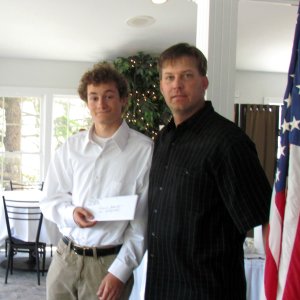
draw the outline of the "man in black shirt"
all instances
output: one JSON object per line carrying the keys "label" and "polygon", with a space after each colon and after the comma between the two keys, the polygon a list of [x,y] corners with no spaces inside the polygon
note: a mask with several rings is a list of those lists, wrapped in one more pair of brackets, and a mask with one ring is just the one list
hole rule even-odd
{"label": "man in black shirt", "polygon": [[241,129],[215,112],[211,102],[204,99],[205,93],[208,86],[208,80],[206,76],[207,62],[205,57],[199,49],[184,43],[173,46],[163,52],[159,59],[160,87],[166,102],[172,113],[173,117],[169,124],[161,131],[156,141],[150,176],[149,197],[148,250],[148,264],[145,299],[149,300],[190,299],[226,299],[230,300],[246,299],[246,284],[244,270],[244,261],[243,244],[247,231],[263,223],[264,232],[268,222],[271,193],[271,188],[260,164],[254,144]]}

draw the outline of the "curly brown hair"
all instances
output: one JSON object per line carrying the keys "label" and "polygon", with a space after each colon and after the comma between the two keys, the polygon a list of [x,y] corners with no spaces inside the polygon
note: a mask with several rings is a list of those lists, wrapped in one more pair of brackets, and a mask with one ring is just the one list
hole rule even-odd
{"label": "curly brown hair", "polygon": [[82,77],[78,88],[78,92],[80,97],[83,101],[87,102],[87,86],[91,84],[98,85],[102,83],[106,83],[115,82],[117,88],[119,93],[120,98],[124,98],[128,97],[128,85],[126,80],[124,76],[117,71],[112,65],[106,62],[101,62],[103,63],[98,63],[94,65],[92,69],[87,71]]}

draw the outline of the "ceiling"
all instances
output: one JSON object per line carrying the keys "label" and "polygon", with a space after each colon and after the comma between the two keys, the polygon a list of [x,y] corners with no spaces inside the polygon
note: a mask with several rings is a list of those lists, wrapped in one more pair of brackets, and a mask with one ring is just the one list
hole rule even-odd
{"label": "ceiling", "polygon": [[[14,58],[60,60],[91,62],[114,59],[119,56],[129,56],[141,51],[152,54],[157,54],[174,43],[185,41],[194,44],[196,40],[197,6],[194,0],[168,0],[167,4],[155,5],[149,0],[29,0],[24,1],[16,0],[0,0],[0,58]],[[286,3],[297,4],[298,0],[240,0],[239,5],[237,47],[237,69],[276,72],[287,72],[289,64],[297,14],[297,6]],[[135,27],[128,26],[127,22],[131,17],[141,16],[144,18],[131,21],[135,24],[143,25],[149,15],[155,19],[153,24],[147,26]]]}

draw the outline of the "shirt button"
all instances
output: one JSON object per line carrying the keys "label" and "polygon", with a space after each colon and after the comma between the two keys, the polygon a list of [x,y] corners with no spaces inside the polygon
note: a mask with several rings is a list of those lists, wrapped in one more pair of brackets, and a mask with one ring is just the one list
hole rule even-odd
{"label": "shirt button", "polygon": [[159,187],[159,190],[162,191],[163,189],[163,187]]}
{"label": "shirt button", "polygon": [[168,168],[168,165],[165,165],[165,170],[169,169]]}
{"label": "shirt button", "polygon": [[155,209],[153,211],[156,215],[158,211],[159,210]]}
{"label": "shirt button", "polygon": [[155,233],[153,232],[150,234],[154,237],[155,237]]}
{"label": "shirt button", "polygon": [[153,253],[150,253],[149,256],[150,258],[154,258],[155,257]]}

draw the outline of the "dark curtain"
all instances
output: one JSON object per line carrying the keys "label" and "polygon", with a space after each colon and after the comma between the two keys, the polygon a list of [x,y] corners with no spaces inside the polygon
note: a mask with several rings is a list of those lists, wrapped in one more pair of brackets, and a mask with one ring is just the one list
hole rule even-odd
{"label": "dark curtain", "polygon": [[[255,144],[260,161],[266,174],[271,186],[273,185],[275,175],[277,156],[277,148],[279,129],[279,106],[271,105],[237,104],[235,106],[235,123],[242,128]],[[247,237],[253,237],[254,235],[253,229],[247,233]]]}
{"label": "dark curtain", "polygon": [[242,104],[235,107],[239,107],[236,120],[239,124],[238,124],[247,134],[252,140],[255,143],[259,158],[271,185],[273,185],[275,173],[277,157],[276,159],[278,138],[279,116],[279,106],[273,105],[266,105]]}

